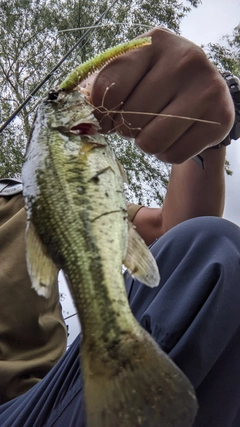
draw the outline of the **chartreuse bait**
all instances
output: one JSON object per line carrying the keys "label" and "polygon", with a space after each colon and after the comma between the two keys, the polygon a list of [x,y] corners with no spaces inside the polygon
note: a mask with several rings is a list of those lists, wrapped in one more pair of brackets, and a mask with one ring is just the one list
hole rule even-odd
{"label": "chartreuse bait", "polygon": [[105,65],[113,60],[117,57],[129,51],[151,44],[151,37],[145,37],[143,38],[135,39],[131,41],[117,45],[117,46],[110,48],[91,59],[85,62],[73,70],[60,85],[60,89],[68,91],[73,89],[91,74],[96,71],[100,69]]}

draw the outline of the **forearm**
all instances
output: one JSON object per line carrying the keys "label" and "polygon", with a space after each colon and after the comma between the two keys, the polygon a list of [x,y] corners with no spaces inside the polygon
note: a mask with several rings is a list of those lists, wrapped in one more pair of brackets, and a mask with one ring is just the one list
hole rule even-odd
{"label": "forearm", "polygon": [[224,207],[225,193],[225,179],[224,174],[225,150],[223,146],[218,149],[207,149],[201,154],[204,159],[205,169],[203,169],[192,159],[185,162],[179,165],[173,165],[167,193],[161,213],[162,234],[177,224],[188,219],[199,216],[222,216]]}

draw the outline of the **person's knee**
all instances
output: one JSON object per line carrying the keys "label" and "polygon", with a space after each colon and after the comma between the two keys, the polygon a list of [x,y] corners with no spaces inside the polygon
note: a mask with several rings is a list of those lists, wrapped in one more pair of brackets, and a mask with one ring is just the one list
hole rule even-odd
{"label": "person's knee", "polygon": [[229,258],[236,257],[240,258],[240,229],[236,224],[224,219],[216,217],[199,217],[185,221],[174,227],[157,241],[152,248],[153,255],[157,258],[159,257],[164,258],[165,262],[180,262],[180,260],[191,254],[191,260],[195,259],[197,263],[200,258],[204,261],[210,258],[215,261],[222,263],[228,262]]}
{"label": "person's knee", "polygon": [[180,238],[180,243],[186,240],[192,241],[199,240],[201,241],[206,240],[206,243],[210,243],[212,239],[214,240],[223,240],[228,239],[234,242],[240,246],[240,228],[235,224],[225,219],[217,217],[209,216],[202,216],[204,217],[199,217],[188,220],[181,223],[169,231],[175,238],[175,242]]}
{"label": "person's knee", "polygon": [[202,216],[204,217],[199,217],[191,219],[182,223],[183,228],[189,233],[194,235],[201,234],[202,238],[220,237],[224,236],[234,241],[239,241],[240,233],[240,228],[235,224],[225,219],[217,217],[209,216]]}

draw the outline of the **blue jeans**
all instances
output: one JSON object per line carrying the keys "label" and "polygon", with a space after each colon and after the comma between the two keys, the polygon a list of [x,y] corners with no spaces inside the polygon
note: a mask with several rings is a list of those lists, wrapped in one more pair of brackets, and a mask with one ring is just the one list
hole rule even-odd
{"label": "blue jeans", "polygon": [[[159,287],[151,289],[139,283],[126,274],[125,279],[130,304],[134,315],[141,324],[153,337],[162,348],[186,374],[196,389],[199,405],[199,411],[193,427],[240,427],[240,247],[240,228],[228,221],[212,217],[203,217],[187,221],[175,227],[154,243],[151,249],[161,272],[161,281]],[[79,363],[79,351],[80,341],[78,337],[63,357],[44,379],[25,394],[5,404],[0,407],[0,427],[85,427],[85,421],[81,369]]]}

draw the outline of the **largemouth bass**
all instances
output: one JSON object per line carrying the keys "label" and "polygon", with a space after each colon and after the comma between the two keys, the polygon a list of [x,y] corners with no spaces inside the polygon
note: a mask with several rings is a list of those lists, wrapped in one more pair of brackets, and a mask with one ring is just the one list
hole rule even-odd
{"label": "largemouth bass", "polygon": [[150,252],[136,232],[128,223],[121,170],[107,141],[98,131],[100,127],[92,112],[93,108],[78,90],[71,87],[70,91],[54,91],[39,106],[22,171],[23,185],[27,211],[27,225],[26,238],[28,267],[33,286],[39,294],[48,297],[51,293],[51,285],[57,272],[61,268],[66,276],[79,316],[82,328],[81,359],[87,422],[88,427],[150,427],[191,426],[195,416],[197,406],[193,388],[187,378],[173,363],[135,319],[128,304],[122,273],[122,261],[139,278],[150,286],[156,286],[159,281],[158,270]]}

